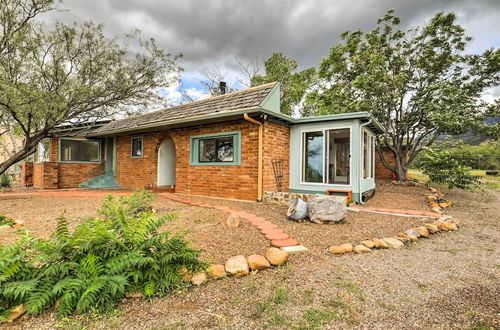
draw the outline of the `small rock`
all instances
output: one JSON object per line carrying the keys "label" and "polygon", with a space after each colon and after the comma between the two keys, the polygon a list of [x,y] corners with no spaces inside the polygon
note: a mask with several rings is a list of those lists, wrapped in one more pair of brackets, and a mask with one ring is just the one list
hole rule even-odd
{"label": "small rock", "polygon": [[407,245],[405,244],[409,244],[410,240],[411,241],[409,237],[405,237],[397,236],[398,237],[394,237],[399,240],[404,244]]}
{"label": "small rock", "polygon": [[341,254],[351,252],[353,251],[353,245],[350,243],[344,243],[344,244],[333,246],[331,246],[327,251],[333,254]]}
{"label": "small rock", "polygon": [[444,208],[448,207],[448,205],[449,207],[448,202],[441,202],[437,205],[439,205],[439,207]]}
{"label": "small rock", "polygon": [[362,244],[358,244],[360,245],[356,245],[353,250],[354,252],[359,254],[364,253],[371,252],[371,249],[364,245]]}
{"label": "small rock", "polygon": [[14,220],[14,224],[19,224],[24,225],[25,224],[23,220],[22,220],[16,219],[18,220]]}
{"label": "small rock", "polygon": [[4,225],[0,226],[0,232],[5,231],[11,228],[10,225]]}
{"label": "small rock", "polygon": [[375,245],[373,241],[369,240],[364,240],[359,243],[365,246],[370,249],[372,249]]}
{"label": "small rock", "polygon": [[420,227],[411,228],[415,231],[419,233],[421,237],[425,237],[426,238],[430,236],[428,229],[424,226],[418,226]]}
{"label": "small rock", "polygon": [[438,207],[432,207],[431,210],[436,213],[441,214],[442,212],[440,208]]}
{"label": "small rock", "polygon": [[251,270],[260,270],[270,268],[271,266],[269,262],[264,256],[260,255],[251,255],[247,257],[247,259],[248,263]]}
{"label": "small rock", "polygon": [[194,274],[191,280],[191,283],[194,285],[199,286],[205,282],[207,281],[207,276],[205,272],[199,272],[195,274]]}
{"label": "small rock", "polygon": [[438,190],[436,188],[430,187],[429,186],[429,191],[430,189],[431,193],[438,193]]}
{"label": "small rock", "polygon": [[408,235],[409,237],[410,235],[415,237],[417,238],[420,238],[421,236],[418,232],[413,229],[409,229],[405,231],[404,230],[404,234]]}
{"label": "small rock", "polygon": [[10,310],[9,316],[8,317],[7,322],[12,322],[18,318],[25,313],[25,310],[23,305],[22,304]]}
{"label": "small rock", "polygon": [[448,222],[444,222],[439,226],[438,226],[441,230],[450,231],[454,231],[458,229],[457,225],[454,223]]}
{"label": "small rock", "polygon": [[423,225],[428,229],[429,232],[433,234],[434,233],[440,232],[439,231],[439,230],[438,226],[437,226],[433,224],[427,223]]}
{"label": "small rock", "polygon": [[397,236],[398,238],[407,239],[408,239],[413,242],[417,241],[419,239],[416,236],[410,235],[403,233],[398,233]]}
{"label": "small rock", "polygon": [[287,252],[280,249],[279,248],[271,247],[266,252],[265,256],[269,263],[274,266],[278,266],[284,263],[288,258],[288,254]]}
{"label": "small rock", "polygon": [[240,255],[229,258],[226,262],[225,265],[225,271],[230,274],[232,275],[236,275],[240,276],[249,274],[249,268],[247,260],[243,255]]}
{"label": "small rock", "polygon": [[374,242],[374,247],[376,248],[385,249],[389,248],[389,245],[381,239],[375,238],[370,239]]}
{"label": "small rock", "polygon": [[440,217],[437,221],[444,222],[450,219],[452,219],[452,216],[448,215],[444,215]]}
{"label": "small rock", "polygon": [[16,223],[12,225],[12,227],[13,229],[20,228],[24,227],[24,224],[20,224]]}
{"label": "small rock", "polygon": [[231,213],[226,220],[226,226],[227,226],[231,228],[236,228],[240,226],[240,218],[238,215]]}
{"label": "small rock", "polygon": [[209,266],[206,271],[209,277],[213,279],[217,279],[222,278],[227,276],[224,265],[220,264],[213,264]]}
{"label": "small rock", "polygon": [[402,248],[404,247],[404,243],[399,240],[395,238],[389,237],[391,238],[383,238],[383,241],[387,243],[389,247],[390,248],[397,249]]}

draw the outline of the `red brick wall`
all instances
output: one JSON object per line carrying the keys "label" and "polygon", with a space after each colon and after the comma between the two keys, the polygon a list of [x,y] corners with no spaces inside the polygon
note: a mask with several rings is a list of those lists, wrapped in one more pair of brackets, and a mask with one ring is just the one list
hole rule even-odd
{"label": "red brick wall", "polygon": [[[53,136],[50,140],[50,162],[38,163],[33,164],[31,183],[36,187],[45,189],[60,188],[73,188],[78,187],[79,184],[104,173],[104,162],[96,163],[59,163],[59,138]],[[28,180],[29,172],[29,168],[23,168],[23,174],[22,176]],[[101,159],[104,160],[104,144],[101,142]],[[70,137],[73,138],[85,138],[83,137]]]}
{"label": "red brick wall", "polygon": [[290,128],[277,124],[269,122],[265,122],[264,127],[264,154],[263,191],[278,191],[277,186],[276,177],[273,168],[273,161],[282,160],[282,191],[288,191],[289,185],[289,181],[290,135]]}
{"label": "red brick wall", "polygon": [[[134,189],[157,185],[157,159],[158,149],[164,137],[171,137],[175,145],[176,151],[176,192],[180,193],[252,200],[257,199],[258,153],[258,126],[242,119],[223,123],[201,125],[195,127],[176,129],[169,131],[151,133],[142,135],[143,139],[144,158],[131,158],[131,135],[117,137],[117,180],[123,188]],[[234,131],[241,131],[241,165],[234,166],[190,165],[190,137],[198,135]],[[264,190],[276,190],[276,183],[271,161],[275,159],[283,159],[283,187],[286,192],[288,188],[289,160],[289,128],[267,122],[264,126]]]}
{"label": "red brick wall", "polygon": [[58,189],[58,169],[59,163],[55,162],[44,162],[42,163],[38,163],[34,164],[33,169],[33,186],[43,189]]}
{"label": "red brick wall", "polygon": [[29,186],[33,185],[33,163],[31,162],[24,162],[22,163],[21,186]]}
{"label": "red brick wall", "polygon": [[33,186],[38,187],[43,187],[43,163],[37,163],[33,164]]}

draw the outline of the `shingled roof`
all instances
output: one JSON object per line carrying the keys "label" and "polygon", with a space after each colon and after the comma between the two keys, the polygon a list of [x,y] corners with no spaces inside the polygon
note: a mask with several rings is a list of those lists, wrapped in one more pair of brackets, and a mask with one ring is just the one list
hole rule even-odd
{"label": "shingled roof", "polygon": [[93,135],[106,134],[119,131],[121,132],[159,124],[179,121],[183,119],[200,117],[200,119],[205,116],[217,114],[229,114],[247,109],[254,109],[260,106],[276,84],[276,82],[266,84],[201,100],[188,103],[177,106],[111,122],[96,129]]}

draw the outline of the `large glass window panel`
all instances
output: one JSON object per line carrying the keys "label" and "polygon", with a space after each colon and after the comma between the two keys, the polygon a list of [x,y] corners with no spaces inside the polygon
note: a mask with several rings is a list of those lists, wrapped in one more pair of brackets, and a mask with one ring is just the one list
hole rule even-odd
{"label": "large glass window panel", "polygon": [[328,184],[350,184],[350,128],[342,129],[329,130],[327,135],[328,139],[328,153],[327,157],[328,171]]}
{"label": "large glass window panel", "polygon": [[202,139],[198,140],[199,146],[198,151],[199,149],[199,162],[234,162],[234,140],[233,136],[221,136],[223,137],[218,137]]}
{"label": "large glass window panel", "polygon": [[43,140],[39,142],[36,153],[35,152],[34,158],[35,162],[46,162],[50,161],[50,139],[43,139]]}
{"label": "large glass window panel", "polygon": [[323,174],[324,158],[323,154],[324,146],[323,132],[308,132],[303,134],[303,182],[319,183],[323,183]]}
{"label": "large glass window panel", "polygon": [[80,140],[60,139],[60,155],[61,161],[95,162],[99,162],[100,158],[100,145],[99,141],[84,140]]}

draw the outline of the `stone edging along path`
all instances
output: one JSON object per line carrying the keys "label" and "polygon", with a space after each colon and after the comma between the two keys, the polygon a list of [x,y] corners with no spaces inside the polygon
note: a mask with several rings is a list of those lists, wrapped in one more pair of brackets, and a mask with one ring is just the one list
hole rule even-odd
{"label": "stone edging along path", "polygon": [[279,226],[268,221],[264,218],[248,212],[241,210],[231,208],[231,207],[188,200],[180,196],[169,193],[158,193],[158,195],[162,196],[174,201],[196,206],[218,209],[219,210],[230,213],[230,216],[242,218],[258,228],[265,238],[270,241],[271,246],[279,248],[284,248],[298,246],[299,244],[298,240],[292,238],[279,227]]}

